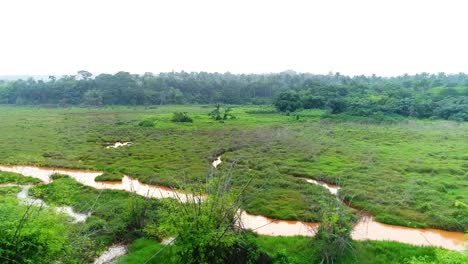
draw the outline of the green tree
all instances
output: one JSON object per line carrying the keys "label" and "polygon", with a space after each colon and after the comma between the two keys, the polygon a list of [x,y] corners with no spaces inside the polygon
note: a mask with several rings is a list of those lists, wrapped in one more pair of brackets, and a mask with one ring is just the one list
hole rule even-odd
{"label": "green tree", "polygon": [[287,92],[283,92],[278,95],[274,102],[274,105],[278,111],[283,112],[293,112],[297,110],[302,107],[302,103],[300,98],[298,94],[295,92],[289,91],[285,91]]}
{"label": "green tree", "polygon": [[91,106],[99,106],[103,105],[103,98],[101,92],[97,90],[90,90],[86,92],[83,99],[83,104]]}

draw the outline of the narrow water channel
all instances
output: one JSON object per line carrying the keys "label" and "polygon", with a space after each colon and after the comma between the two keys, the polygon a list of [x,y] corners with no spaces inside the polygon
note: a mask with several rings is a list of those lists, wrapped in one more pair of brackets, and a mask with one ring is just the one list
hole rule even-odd
{"label": "narrow water channel", "polygon": [[[428,245],[441,247],[453,250],[463,250],[466,243],[463,232],[454,232],[436,229],[425,229],[411,228],[384,224],[376,222],[372,216],[363,216],[355,226],[352,233],[352,238],[356,240],[388,240],[417,245]],[[121,182],[95,182],[95,178],[103,173],[99,172],[49,168],[26,166],[6,166],[0,165],[0,170],[17,173],[39,179],[45,183],[50,183],[52,175],[57,173],[67,175],[82,184],[98,189],[106,189],[121,190],[135,193],[146,197],[159,198],[176,198],[183,202],[188,201],[201,201],[204,197],[197,197],[192,195],[179,192],[166,187],[144,184],[128,176],[124,176]],[[276,236],[292,236],[296,235],[313,236],[319,223],[312,223],[297,221],[274,220],[263,216],[252,215],[242,210],[240,213],[240,223],[243,228],[255,230],[258,234]],[[333,194],[338,194],[339,187],[313,180],[307,179],[309,183],[316,184],[324,187]],[[214,168],[221,163],[213,163]]]}
{"label": "narrow water channel", "polygon": [[[22,203],[29,206],[34,206],[38,207],[47,208],[47,204],[41,199],[29,197],[29,189],[33,186],[31,185],[6,184],[0,184],[0,187],[18,187],[22,189],[17,195],[17,199]],[[63,213],[73,218],[73,223],[85,222],[90,215],[91,214],[83,214],[75,212],[72,207],[68,206],[63,206],[59,207],[55,207],[55,211],[59,213]]]}

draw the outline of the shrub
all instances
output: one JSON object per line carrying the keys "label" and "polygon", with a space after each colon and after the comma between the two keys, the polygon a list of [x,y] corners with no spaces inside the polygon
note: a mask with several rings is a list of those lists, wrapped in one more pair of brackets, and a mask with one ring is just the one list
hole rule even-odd
{"label": "shrub", "polygon": [[321,263],[335,263],[336,260],[345,253],[347,249],[351,248],[351,235],[352,225],[351,220],[339,207],[332,211],[325,211],[322,215],[318,231],[315,237],[313,238],[314,244],[317,248],[321,259]]}
{"label": "shrub", "polygon": [[280,93],[274,102],[274,105],[277,110],[281,112],[293,112],[297,110],[302,107],[302,102],[299,95],[295,92],[289,91],[285,92]]}
{"label": "shrub", "polygon": [[155,123],[155,121],[151,119],[146,119],[142,121],[137,124],[141,127],[154,127]]}
{"label": "shrub", "polygon": [[224,111],[224,113],[221,112],[221,105],[219,104],[218,103],[215,107],[215,109],[209,113],[209,114],[213,120],[221,121],[229,119],[236,119],[236,117],[231,113],[232,109],[233,108],[228,107],[223,109]]}
{"label": "shrub", "polygon": [[188,116],[187,112],[175,112],[173,113],[172,122],[193,122],[193,120],[192,118]]}
{"label": "shrub", "polygon": [[235,224],[239,216],[238,212],[240,204],[239,199],[234,196],[228,191],[230,179],[222,176],[212,180],[206,187],[208,191],[208,196],[202,201],[198,198],[190,199],[187,203],[179,202],[171,202],[161,216],[161,231],[176,237],[174,244],[175,251],[179,259],[179,263],[268,263],[268,257],[260,251],[253,241],[242,235],[241,231]]}
{"label": "shrub", "polygon": [[10,202],[8,202],[0,207],[0,228],[1,232],[0,239],[0,263],[36,263],[40,264],[44,263],[61,263],[60,259],[72,250],[71,246],[68,242],[70,230],[64,217],[57,215],[52,212],[40,208],[19,206]]}

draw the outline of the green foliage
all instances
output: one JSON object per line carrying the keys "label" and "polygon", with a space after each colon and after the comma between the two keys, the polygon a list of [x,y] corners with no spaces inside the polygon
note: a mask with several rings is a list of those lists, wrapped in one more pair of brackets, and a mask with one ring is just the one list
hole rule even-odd
{"label": "green foliage", "polygon": [[407,262],[404,263],[411,264],[463,264],[468,263],[468,256],[457,252],[453,252],[437,249],[435,251],[435,256],[415,256],[411,257]]}
{"label": "green foliage", "polygon": [[[32,207],[19,205],[14,197],[0,193],[0,198],[2,201],[0,208],[0,228],[1,232],[0,239],[0,263],[50,263],[55,261],[66,260],[68,255],[73,250],[72,246],[69,242],[71,232],[66,219],[60,215],[56,215],[53,211],[37,207]],[[69,259],[67,263],[75,263],[76,260]]]}
{"label": "green foliage", "polygon": [[[164,106],[156,108],[131,107],[77,108],[54,109],[4,106],[0,108],[1,130],[0,164],[23,164],[101,170],[115,175],[126,174],[148,183],[176,186],[181,180],[196,184],[205,179],[213,157],[222,153],[223,166],[216,170],[223,174],[229,169],[232,174],[232,190],[238,192],[250,181],[239,204],[233,196],[222,196],[226,205],[232,202],[250,212],[282,219],[295,219],[319,221],[322,214],[333,209],[335,197],[318,186],[307,184],[297,177],[312,177],[341,185],[340,198],[377,216],[378,221],[409,226],[435,227],[464,231],[468,225],[466,186],[466,124],[446,121],[419,121],[400,119],[390,123],[367,122],[362,119],[352,119],[344,114],[325,118],[323,110],[303,110],[298,112],[301,122],[297,122],[291,117],[272,112],[272,107],[245,106],[233,108],[232,113],[240,117],[236,122],[213,122],[208,113],[210,109],[197,106]],[[32,188],[31,194],[42,198],[50,205],[70,205],[78,212],[93,212],[86,223],[71,225],[68,219],[60,215],[49,223],[56,223],[58,232],[68,241],[54,240],[55,226],[37,222],[34,226],[36,232],[27,240],[38,241],[35,236],[47,231],[48,242],[53,244],[34,264],[48,258],[64,263],[89,262],[108,245],[117,242],[129,242],[144,236],[159,240],[171,232],[192,233],[182,244],[192,243],[187,252],[199,251],[222,252],[218,256],[231,259],[268,259],[261,253],[267,251],[272,260],[280,263],[309,263],[320,258],[324,245],[336,243],[332,236],[323,236],[324,240],[314,242],[302,237],[289,238],[267,237],[239,234],[238,230],[228,229],[227,239],[218,245],[212,238],[220,234],[214,231],[201,235],[206,229],[198,227],[191,231],[174,231],[192,224],[226,226],[227,222],[211,217],[204,218],[202,213],[223,211],[202,208],[198,214],[193,207],[187,216],[177,214],[185,223],[172,228],[166,221],[161,227],[159,221],[179,207],[170,202],[162,209],[163,201],[149,200],[119,191],[96,190],[80,185],[67,177],[55,175],[53,183]],[[426,261],[433,264],[452,257],[438,257],[433,248],[417,247],[395,243],[394,242],[352,242],[353,250],[345,253],[335,263],[404,263],[408,261]],[[149,263],[178,262],[181,255],[181,244],[166,247]],[[10,194],[9,200],[1,196],[0,230],[4,230],[2,224],[10,208],[3,203],[18,206],[15,195],[19,188],[0,188],[0,195]],[[146,256],[127,261],[139,264],[165,247],[155,242],[145,242],[145,246],[132,252]],[[174,112],[186,112],[198,120],[195,125],[185,126],[172,123],[171,117]],[[0,171],[0,182],[37,183],[37,180]],[[158,116],[158,128],[150,129],[134,125],[150,116]],[[105,149],[104,145],[117,140],[136,142],[131,148]],[[385,101],[384,97],[369,97],[369,102]],[[23,254],[35,260],[34,251]],[[325,234],[337,232],[341,229],[330,228]],[[218,203],[210,202],[213,208],[222,208]],[[56,245],[61,245],[62,251],[57,256]],[[73,241],[73,250],[69,250],[69,241]],[[43,250],[50,245],[39,243]],[[61,220],[67,231],[62,233]],[[330,222],[338,224],[331,215]],[[214,256],[210,252],[203,257]]]}
{"label": "green foliage", "polygon": [[97,90],[89,90],[84,94],[83,99],[83,104],[90,106],[102,106],[103,104],[103,100],[101,92]]}
{"label": "green foliage", "polygon": [[44,200],[49,204],[62,205],[68,205],[73,207],[75,211],[83,213],[93,212],[91,216],[86,222],[82,232],[86,233],[89,232],[96,243],[105,245],[117,241],[129,241],[141,234],[145,226],[157,220],[158,208],[158,200],[147,200],[142,197],[129,193],[107,190],[96,190],[90,187],[84,186],[65,176],[55,179],[52,183],[45,185],[39,185],[31,189],[31,194]]}
{"label": "green foliage", "polygon": [[0,184],[6,183],[10,183],[21,184],[40,183],[41,181],[35,178],[23,176],[18,174],[0,171]]}
{"label": "green foliage", "polygon": [[304,109],[316,109],[323,108],[325,105],[325,101],[324,97],[320,96],[315,96],[308,94],[302,97],[302,102]]}
{"label": "green foliage", "polygon": [[254,263],[261,255],[254,244],[242,235],[236,225],[237,220],[239,216],[239,198],[234,196],[229,192],[230,184],[230,177],[218,175],[207,183],[206,190],[209,192],[205,198],[197,197],[190,199],[188,203],[178,202],[171,203],[162,216],[162,222],[161,227],[166,233],[175,237],[174,248],[180,263]]}
{"label": "green foliage", "polygon": [[[216,108],[209,113],[209,114],[213,120],[220,121],[226,120],[229,119],[233,119],[237,118],[230,112],[232,112],[232,108],[229,107],[222,109],[220,104],[218,104],[214,107]],[[224,111],[224,112],[222,111],[223,109]]]}
{"label": "green foliage", "polygon": [[330,112],[333,114],[344,112],[346,108],[346,104],[344,100],[339,98],[333,98],[335,99],[330,99],[326,104],[327,108],[329,108]]}
{"label": "green foliage", "polygon": [[322,263],[334,263],[347,252],[346,251],[351,249],[351,239],[352,223],[350,218],[338,207],[337,209],[324,212],[321,218],[320,224],[317,233],[313,239],[313,245],[317,247],[317,251]]}
{"label": "green foliage", "polygon": [[160,244],[153,240],[145,238],[140,238],[132,243],[129,247],[127,254],[120,258],[117,262],[117,264],[130,264],[139,263],[158,264],[160,263],[175,264],[179,263],[177,259],[177,256],[174,251],[173,246],[167,246]]}
{"label": "green foliage", "polygon": [[297,110],[302,107],[302,103],[300,98],[298,94],[294,92],[290,91],[286,91],[288,92],[283,92],[279,94],[273,103],[277,110],[281,112],[293,112]]}
{"label": "green foliage", "polygon": [[[191,106],[130,107],[68,108],[13,107],[1,106],[0,113],[2,124],[0,138],[0,164],[24,164],[50,167],[87,169],[128,175],[145,183],[167,186],[179,186],[181,181],[196,183],[204,180],[213,160],[222,153],[223,164],[218,170],[226,171],[232,167],[232,185],[234,189],[240,188],[247,180],[252,179],[244,198],[242,208],[253,214],[259,214],[279,219],[320,221],[321,210],[326,210],[334,197],[321,188],[294,177],[307,177],[340,184],[340,197],[353,206],[364,209],[385,223],[417,227],[427,227],[464,231],[468,226],[467,210],[461,206],[455,206],[455,200],[468,204],[468,197],[466,193],[467,124],[444,121],[427,120],[421,121],[403,118],[379,122],[348,115],[325,115],[323,110],[300,110],[300,122],[294,121],[293,117],[271,112],[274,108],[266,106],[245,106],[233,108],[232,113],[239,117],[235,122],[220,123],[209,118],[211,107]],[[190,125],[180,125],[170,120],[174,112],[186,112],[197,121]],[[149,129],[135,125],[140,121],[150,117],[158,117],[157,127]],[[134,143],[131,147],[105,149],[109,142],[130,141]]]}
{"label": "green foliage", "polygon": [[139,122],[138,125],[141,127],[153,127],[155,126],[156,118],[152,117],[153,118],[147,118]]}
{"label": "green foliage", "polygon": [[123,174],[114,172],[106,172],[101,175],[96,177],[95,180],[95,181],[100,182],[111,181],[109,182],[121,181],[123,177]]}
{"label": "green foliage", "polygon": [[[93,77],[91,73],[80,70],[76,76],[69,75],[58,78],[53,77],[47,82],[31,79],[0,83],[0,104],[42,104],[63,106],[83,104],[89,106],[116,105],[156,105],[190,103],[207,104],[218,102],[225,104],[267,104],[272,102],[280,112],[293,112],[302,107],[306,109],[319,108],[328,110],[333,113],[346,112],[351,115],[372,117],[375,112],[421,118],[433,117],[458,121],[468,121],[468,75],[463,73],[451,75],[442,74],[432,75],[424,73],[411,76],[407,75],[390,78],[358,76],[300,74],[284,72],[275,74],[244,74],[240,75],[212,73],[168,73],[136,75],[125,72],[119,72],[113,75],[103,74]],[[221,112],[216,118],[223,119]]]}
{"label": "green foliage", "polygon": [[[352,249],[348,250],[338,259],[333,263],[340,264],[380,264],[397,263],[406,264],[413,261],[424,259],[431,263],[452,263],[450,262],[444,262],[444,259],[437,256],[448,255],[466,262],[453,262],[456,263],[466,263],[467,256],[464,253],[445,250],[433,247],[421,247],[400,243],[388,241],[351,241]],[[254,240],[260,249],[266,252],[273,257],[274,263],[292,263],[296,264],[317,263],[321,263],[320,252],[317,247],[310,238],[301,236],[288,237],[254,236]],[[422,262],[414,262],[419,264]]]}
{"label": "green foliage", "polygon": [[189,123],[193,122],[193,120],[192,118],[188,116],[187,112],[175,112],[173,113],[172,122],[189,122]]}

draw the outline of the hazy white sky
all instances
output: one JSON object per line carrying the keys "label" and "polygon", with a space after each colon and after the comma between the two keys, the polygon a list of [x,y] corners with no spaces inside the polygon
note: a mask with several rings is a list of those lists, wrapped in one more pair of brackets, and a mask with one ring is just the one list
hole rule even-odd
{"label": "hazy white sky", "polygon": [[246,73],[276,72],[291,69],[302,72],[325,73],[331,71],[346,74],[367,74],[392,75],[422,72],[468,72],[468,0],[338,0],[308,1],[212,0],[169,0],[163,1],[127,0],[0,0],[0,75],[15,74],[72,74],[79,70],[85,69],[94,73],[125,71],[136,73],[170,71],[174,70]]}

